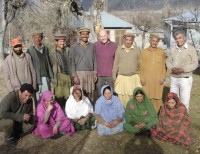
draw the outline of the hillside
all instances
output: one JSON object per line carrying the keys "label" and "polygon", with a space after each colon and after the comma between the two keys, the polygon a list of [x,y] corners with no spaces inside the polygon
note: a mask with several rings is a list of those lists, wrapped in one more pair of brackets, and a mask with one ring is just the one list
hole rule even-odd
{"label": "hillside", "polygon": [[[107,0],[108,5],[108,9],[109,11],[116,10],[125,10],[136,9],[140,8],[147,7],[150,9],[154,10],[155,9],[162,9],[166,4],[170,4],[172,6],[176,8],[183,8],[192,6],[196,6],[198,3],[200,6],[200,1],[198,0],[122,0]],[[89,10],[88,9],[92,4],[93,0],[83,0],[83,6],[85,10]]]}

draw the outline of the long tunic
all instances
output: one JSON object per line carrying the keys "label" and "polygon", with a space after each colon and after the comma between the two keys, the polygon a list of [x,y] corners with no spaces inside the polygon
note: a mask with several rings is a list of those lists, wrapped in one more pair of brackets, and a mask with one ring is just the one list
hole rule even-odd
{"label": "long tunic", "polygon": [[170,54],[166,61],[166,64],[169,71],[174,67],[179,67],[183,69],[184,71],[185,72],[177,75],[171,73],[170,75],[174,77],[180,78],[181,77],[185,77],[192,76],[193,71],[198,67],[198,58],[196,50],[194,47],[188,44],[185,44],[183,49],[179,49],[176,47],[171,48]]}
{"label": "long tunic", "polygon": [[80,44],[81,43],[76,43],[71,47],[70,51],[72,55],[71,63],[72,71],[72,77],[77,76],[77,71],[92,71],[97,72],[97,67],[96,56],[95,49],[93,44],[89,42],[85,47]]}
{"label": "long tunic", "polygon": [[7,89],[7,93],[9,93],[16,90],[19,90],[21,85],[21,84],[25,83],[21,80],[20,79],[19,74],[18,74],[20,70],[21,74],[20,76],[24,76],[23,79],[24,81],[25,79],[26,83],[33,85],[34,89],[36,89],[36,72],[30,55],[26,53],[23,53],[24,58],[23,56],[21,59],[23,61],[24,67],[23,72],[21,72],[22,70],[18,64],[17,61],[18,61],[17,57],[14,56],[14,52],[11,53],[11,54],[7,56],[4,62],[3,70],[4,76],[4,81]]}
{"label": "long tunic", "polygon": [[140,49],[136,46],[132,46],[129,51],[130,52],[126,52],[126,50],[124,46],[120,47],[119,47],[116,52],[114,62],[112,73],[114,75],[112,75],[114,79],[118,76],[116,75],[123,75],[130,76],[136,74],[138,74],[138,68],[140,56]]}
{"label": "long tunic", "polygon": [[65,97],[66,100],[68,98],[70,93],[69,90],[71,86],[71,76],[70,78],[71,70],[71,65],[70,67],[71,59],[71,55],[69,51],[69,48],[67,48],[63,51],[61,52],[55,49],[55,51],[52,51],[50,55],[51,60],[53,63],[53,69],[54,79],[52,80],[54,84],[55,90],[54,88],[55,96],[59,98]]}
{"label": "long tunic", "polygon": [[[41,66],[41,64],[39,58],[37,54],[37,52],[40,52],[33,46],[32,46],[27,50],[28,51],[26,52],[30,54],[33,61],[34,66],[36,71],[36,74],[37,84],[40,85],[42,84]],[[51,65],[51,63],[49,55],[49,51],[47,47],[43,46],[43,54],[44,54],[46,58],[44,59],[45,61],[46,70],[48,74],[47,78],[48,77],[52,79],[53,79],[53,73]]]}
{"label": "long tunic", "polygon": [[146,48],[141,52],[140,61],[140,65],[139,69],[140,73],[140,79],[145,82],[145,86],[144,84],[143,88],[150,99],[154,98],[155,99],[161,99],[162,97],[163,88],[164,84],[160,85],[160,81],[164,79],[165,79],[166,73],[166,68],[165,64],[166,58],[164,51],[162,48],[156,48],[155,52],[154,50],[153,52],[150,48]]}

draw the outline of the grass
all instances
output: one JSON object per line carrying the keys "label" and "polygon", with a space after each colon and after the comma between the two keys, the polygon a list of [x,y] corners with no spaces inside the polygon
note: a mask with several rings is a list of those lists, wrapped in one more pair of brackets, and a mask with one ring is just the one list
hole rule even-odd
{"label": "grass", "polygon": [[[125,132],[110,136],[99,137],[97,133],[97,130],[76,132],[72,137],[63,137],[55,140],[47,139],[42,139],[34,135],[30,134],[21,139],[18,144],[16,148],[7,147],[3,145],[3,133],[0,133],[0,153],[42,153],[40,154],[49,153],[55,153],[64,154],[69,153],[86,154],[84,153],[91,154],[102,154],[106,153],[113,154],[124,154],[122,153],[131,154],[183,154],[187,153],[191,154],[200,153],[200,107],[200,75],[194,75],[194,79],[191,96],[190,107],[190,116],[192,123],[192,128],[194,136],[196,140],[195,144],[190,147],[190,149],[186,149],[181,146],[176,145],[172,145],[161,141],[151,139],[144,136],[135,136],[129,133]],[[169,90],[169,76],[166,81],[166,86],[164,90],[164,96]],[[5,87],[0,87],[0,100],[5,94]],[[2,75],[0,75],[1,84],[2,82]]]}

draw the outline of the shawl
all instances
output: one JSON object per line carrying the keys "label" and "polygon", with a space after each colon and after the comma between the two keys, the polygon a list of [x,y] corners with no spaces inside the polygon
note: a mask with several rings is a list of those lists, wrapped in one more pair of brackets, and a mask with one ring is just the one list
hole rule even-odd
{"label": "shawl", "polygon": [[81,89],[82,93],[82,100],[78,102],[75,100],[73,94],[72,96],[73,90],[75,86],[73,86],[73,87],[70,88],[70,95],[66,103],[65,108],[65,112],[68,118],[73,119],[79,119],[83,116],[85,116],[89,113],[93,113],[93,107],[90,102],[88,98],[83,95],[83,90],[82,92],[81,86],[76,86],[77,87],[80,89]]}
{"label": "shawl", "polygon": [[[142,88],[138,87],[134,89],[133,95],[132,97],[129,101],[126,107],[126,122],[131,124],[136,123],[147,123],[147,126],[145,127],[149,127],[155,125],[158,121],[157,114],[150,100]],[[135,95],[138,90],[139,90],[143,91],[144,95],[144,100],[140,103],[135,99]]]}
{"label": "shawl", "polygon": [[[176,93],[168,93],[165,103],[162,105],[159,116],[159,121],[156,126],[152,128],[152,136],[153,136],[160,140],[167,141],[172,144],[179,144],[187,146],[193,143],[194,141],[193,137],[192,136],[192,132],[190,124],[190,120],[189,115],[185,106],[181,102]],[[169,99],[173,99],[177,102],[176,103],[175,107],[171,109],[167,104],[167,103]]]}
{"label": "shawl", "polygon": [[[52,97],[53,95],[50,91],[46,91],[44,92],[43,92],[41,97],[38,103],[36,114],[36,123],[38,124],[42,124],[44,121],[45,115],[46,109],[47,111],[47,106],[45,102],[45,100],[46,100]],[[59,104],[54,100],[53,104],[52,102],[53,108],[51,111],[48,122],[51,126],[54,126],[55,125],[57,121],[61,121],[59,122],[63,123],[61,122],[67,118],[64,113]]]}
{"label": "shawl", "polygon": [[[95,107],[95,114],[99,115],[107,122],[111,122],[117,118],[119,117],[119,118],[123,119],[124,117],[124,115],[125,111],[123,106],[118,97],[113,95],[112,96],[110,101],[106,100],[104,96],[103,95],[103,90],[110,85],[104,85],[101,89],[101,95],[96,102]],[[111,93],[113,94],[113,90],[110,86],[111,90]]]}

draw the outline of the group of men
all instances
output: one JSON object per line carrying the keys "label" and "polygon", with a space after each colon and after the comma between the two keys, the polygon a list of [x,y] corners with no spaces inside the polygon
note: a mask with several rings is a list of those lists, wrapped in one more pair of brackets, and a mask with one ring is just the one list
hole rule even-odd
{"label": "group of men", "polygon": [[4,69],[4,79],[8,94],[0,103],[0,131],[5,131],[6,142],[13,142],[15,125],[22,125],[25,130],[30,130],[29,123],[33,114],[30,99],[32,94],[36,93],[35,101],[39,99],[42,92],[53,88],[56,99],[63,106],[70,93],[69,88],[73,85],[80,84],[84,93],[91,101],[94,105],[95,100],[94,96],[95,92],[95,86],[99,97],[101,94],[100,88],[107,83],[113,87],[124,107],[132,96],[133,90],[137,87],[143,87],[146,93],[151,100],[157,113],[162,103],[162,95],[166,74],[166,65],[170,72],[171,78],[171,86],[170,91],[178,94],[183,104],[189,109],[189,105],[190,93],[192,85],[192,72],[198,67],[198,60],[195,48],[186,43],[186,37],[183,30],[176,31],[174,35],[177,45],[171,49],[170,54],[166,61],[165,51],[157,46],[161,38],[156,34],[151,34],[149,40],[150,46],[142,51],[133,43],[135,36],[132,32],[123,34],[124,44],[118,47],[116,43],[111,41],[106,30],[99,31],[99,40],[93,44],[88,40],[90,32],[89,28],[81,28],[79,31],[80,37],[79,41],[71,46],[70,49],[65,47],[66,35],[59,33],[55,33],[55,50],[51,53],[46,46],[42,44],[43,33],[37,32],[32,35],[33,43],[26,53],[22,51],[22,40],[18,38],[12,39],[11,44],[14,50],[5,58]]}

